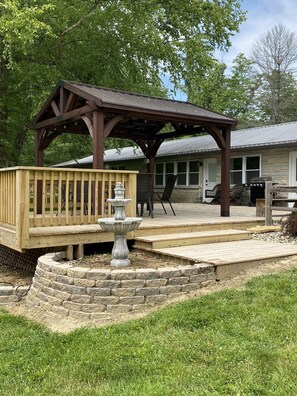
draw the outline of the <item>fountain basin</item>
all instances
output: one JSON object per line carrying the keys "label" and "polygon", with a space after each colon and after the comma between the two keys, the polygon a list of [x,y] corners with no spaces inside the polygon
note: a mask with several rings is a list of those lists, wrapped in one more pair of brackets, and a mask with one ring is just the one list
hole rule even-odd
{"label": "fountain basin", "polygon": [[142,218],[136,218],[130,217],[132,218],[126,218],[123,220],[116,220],[112,218],[107,218],[99,219],[98,222],[104,231],[113,232],[117,234],[121,234],[122,235],[127,233],[128,232],[133,231],[138,228],[142,220]]}

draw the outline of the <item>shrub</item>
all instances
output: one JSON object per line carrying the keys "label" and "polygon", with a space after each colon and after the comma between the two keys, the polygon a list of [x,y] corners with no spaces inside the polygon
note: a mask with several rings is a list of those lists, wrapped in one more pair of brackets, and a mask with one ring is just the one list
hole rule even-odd
{"label": "shrub", "polygon": [[283,223],[282,230],[285,234],[295,237],[297,237],[297,212],[292,212]]}

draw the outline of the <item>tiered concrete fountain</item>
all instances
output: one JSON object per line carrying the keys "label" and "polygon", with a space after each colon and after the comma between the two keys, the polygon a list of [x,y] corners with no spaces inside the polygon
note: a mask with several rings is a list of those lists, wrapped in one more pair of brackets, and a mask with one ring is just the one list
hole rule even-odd
{"label": "tiered concrete fountain", "polygon": [[136,218],[130,217],[126,218],[125,212],[125,208],[127,204],[132,200],[130,199],[124,199],[124,187],[122,183],[118,182],[114,190],[115,194],[115,198],[106,200],[110,203],[114,209],[114,218],[107,218],[99,219],[98,222],[102,229],[109,232],[114,232],[114,243],[112,251],[112,259],[109,265],[118,267],[130,265],[130,260],[128,259],[129,251],[127,244],[127,232],[131,232],[138,228],[142,220],[141,218]]}

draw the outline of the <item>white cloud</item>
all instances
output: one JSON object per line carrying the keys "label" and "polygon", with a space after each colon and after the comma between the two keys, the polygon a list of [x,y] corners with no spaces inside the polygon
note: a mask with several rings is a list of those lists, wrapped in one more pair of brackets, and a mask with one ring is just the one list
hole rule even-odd
{"label": "white cloud", "polygon": [[221,54],[219,59],[229,65],[239,52],[243,52],[248,57],[251,55],[253,44],[264,34],[278,24],[283,24],[289,31],[297,33],[297,27],[296,23],[297,17],[297,0],[242,0],[242,8],[248,11],[247,20],[241,25],[239,34],[235,35],[232,41],[232,46],[228,53]]}

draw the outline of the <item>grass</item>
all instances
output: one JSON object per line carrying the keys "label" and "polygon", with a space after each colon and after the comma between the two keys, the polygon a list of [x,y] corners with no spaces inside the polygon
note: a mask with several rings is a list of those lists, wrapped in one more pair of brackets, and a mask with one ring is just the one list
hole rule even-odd
{"label": "grass", "polygon": [[257,278],[249,282],[245,289],[224,291],[170,306],[143,319],[99,329],[80,329],[66,335],[53,333],[38,325],[19,317],[14,317],[0,310],[0,395],[122,395],[170,396],[181,395],[297,395],[297,271],[293,270],[277,275]]}

